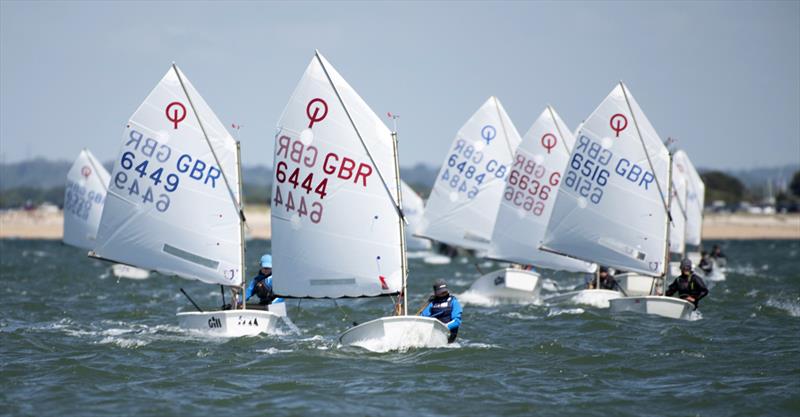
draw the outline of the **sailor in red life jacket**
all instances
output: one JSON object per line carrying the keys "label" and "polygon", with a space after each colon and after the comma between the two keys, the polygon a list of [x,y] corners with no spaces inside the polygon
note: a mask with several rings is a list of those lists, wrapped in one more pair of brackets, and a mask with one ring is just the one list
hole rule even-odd
{"label": "sailor in red life jacket", "polygon": [[450,295],[445,280],[439,279],[433,284],[434,295],[430,297],[429,303],[421,313],[421,316],[436,318],[445,324],[450,331],[450,335],[448,339],[448,344],[455,341],[461,322],[462,312],[462,308],[456,297]]}

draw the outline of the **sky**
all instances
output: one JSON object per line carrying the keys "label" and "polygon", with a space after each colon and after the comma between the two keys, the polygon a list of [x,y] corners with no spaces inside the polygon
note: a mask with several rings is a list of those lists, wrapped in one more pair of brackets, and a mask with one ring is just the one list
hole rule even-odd
{"label": "sky", "polygon": [[71,160],[86,146],[103,162],[117,157],[126,121],[175,61],[224,124],[239,123],[244,165],[272,165],[275,127],[287,101],[317,48],[378,114],[399,113],[400,159],[404,168],[420,163],[440,166],[458,130],[490,95],[497,96],[523,135],[548,103],[552,105],[572,128],[587,117],[621,79],[625,82],[662,138],[673,137],[699,168],[735,170],[800,163],[800,2],[650,2],[211,2],[29,2],[0,0],[0,161],[9,163],[35,157]]}

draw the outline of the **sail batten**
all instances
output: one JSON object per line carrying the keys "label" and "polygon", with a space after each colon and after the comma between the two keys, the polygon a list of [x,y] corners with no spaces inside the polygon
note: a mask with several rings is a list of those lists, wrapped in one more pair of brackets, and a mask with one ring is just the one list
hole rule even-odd
{"label": "sail batten", "polygon": [[394,175],[396,165],[391,132],[356,92],[318,51],[311,61],[294,91],[278,123],[275,145],[272,197],[273,287],[276,294],[294,298],[335,298],[392,295],[402,290],[401,211],[399,205],[399,188]]}
{"label": "sail batten", "polygon": [[173,65],[131,117],[126,127],[119,153],[115,160],[94,252],[98,257],[147,269],[214,284],[238,286],[243,282],[242,259],[242,235],[240,213],[239,174],[236,143],[208,105],[180,69]]}
{"label": "sail batten", "polygon": [[660,182],[667,181],[670,159],[668,151],[633,96],[621,82],[582,124],[578,131],[543,240],[543,246],[557,252],[624,270],[654,276],[662,275],[665,269],[666,237],[668,216],[666,203]]}

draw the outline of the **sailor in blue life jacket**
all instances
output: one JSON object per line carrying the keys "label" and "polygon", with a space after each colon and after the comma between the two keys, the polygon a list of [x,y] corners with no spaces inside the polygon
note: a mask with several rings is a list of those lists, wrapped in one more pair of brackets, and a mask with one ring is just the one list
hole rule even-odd
{"label": "sailor in blue life jacket", "polygon": [[420,314],[422,316],[436,318],[445,324],[450,331],[448,343],[454,342],[457,336],[458,330],[461,323],[462,312],[462,308],[456,297],[450,295],[446,283],[443,279],[439,279],[433,284],[434,295],[430,297],[429,303]]}
{"label": "sailor in blue life jacket", "polygon": [[272,281],[272,258],[270,254],[266,254],[261,257],[259,274],[251,280],[245,295],[245,301],[249,300],[254,294],[258,296],[260,300],[258,304],[265,306],[270,304],[283,302],[284,300],[275,296],[273,292]]}
{"label": "sailor in blue life jacket", "polygon": [[679,297],[693,303],[696,309],[700,300],[708,294],[709,292],[703,280],[696,274],[692,273],[692,262],[688,259],[683,259],[680,264],[681,275],[676,278],[669,286],[666,292],[666,296],[671,296],[677,292]]}

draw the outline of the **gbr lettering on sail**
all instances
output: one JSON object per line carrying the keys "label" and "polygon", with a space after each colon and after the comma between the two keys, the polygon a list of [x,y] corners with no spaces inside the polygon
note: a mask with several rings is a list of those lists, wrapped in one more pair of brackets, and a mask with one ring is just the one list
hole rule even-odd
{"label": "gbr lettering on sail", "polygon": [[272,197],[272,209],[290,216],[297,216],[300,220],[307,219],[315,225],[324,221],[325,196],[328,196],[329,183],[344,182],[366,189],[375,170],[371,163],[359,160],[343,149],[337,150],[327,150],[330,146],[323,145],[323,149],[312,143],[314,125],[325,121],[328,112],[327,103],[324,99],[318,97],[309,101],[306,107],[306,113],[309,119],[308,128],[299,134],[283,128],[276,139],[275,166],[275,191]]}
{"label": "gbr lettering on sail", "polygon": [[614,114],[609,121],[610,130],[616,133],[616,137],[595,138],[588,132],[581,132],[575,144],[575,150],[569,162],[564,180],[564,187],[575,191],[590,202],[596,205],[602,201],[603,195],[611,175],[613,175],[634,184],[645,193],[652,188],[655,177],[653,173],[642,165],[623,157],[616,157],[611,149],[613,140],[619,140],[619,133],[627,128],[627,117],[621,114]]}

